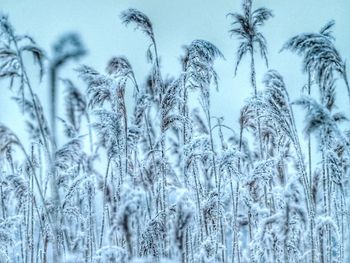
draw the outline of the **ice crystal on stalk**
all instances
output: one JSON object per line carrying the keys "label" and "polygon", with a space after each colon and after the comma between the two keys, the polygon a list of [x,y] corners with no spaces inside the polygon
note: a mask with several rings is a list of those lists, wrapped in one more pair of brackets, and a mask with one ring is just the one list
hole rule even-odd
{"label": "ice crystal on stalk", "polygon": [[[333,20],[314,33],[301,33],[287,40],[281,50],[289,50],[302,57],[302,70],[306,75],[301,97],[297,95],[294,78],[297,71],[292,64],[283,75],[278,70],[256,71],[257,53],[268,67],[268,40],[262,33],[262,29],[273,16],[272,10],[264,7],[255,8],[256,0],[242,0],[242,11],[229,13],[231,24],[229,33],[238,39],[235,58],[224,57],[225,45],[202,39],[191,39],[184,47],[179,60],[179,72],[173,67],[165,74],[162,64],[175,55],[164,54],[163,31],[159,31],[151,16],[133,8],[120,12],[121,23],[144,33],[146,63],[140,71],[141,59],[129,58],[121,54],[112,54],[102,65],[76,65],[77,60],[89,54],[78,33],[65,33],[54,42],[52,52],[48,57],[31,36],[18,34],[6,15],[0,14],[0,81],[14,93],[7,100],[12,115],[12,107],[19,106],[23,116],[13,116],[13,123],[0,123],[0,262],[27,263],[69,262],[86,263],[268,263],[344,263],[350,261],[349,210],[350,132],[348,128],[348,115],[337,96],[346,87],[350,97],[345,60],[337,48]],[[232,77],[239,73],[238,66],[249,63],[249,79],[231,83],[229,96],[240,94],[239,89],[250,87],[253,92],[248,98],[235,98],[240,110],[233,105],[224,105],[228,112],[220,112],[216,106],[220,97],[212,91],[224,90],[228,82],[220,82],[223,67],[229,68],[233,59]],[[49,102],[43,101],[42,90],[46,83],[50,86]],[[27,129],[20,131],[20,120],[26,124]],[[61,71],[63,66],[72,63],[71,67]],[[339,76],[346,85],[339,85]],[[119,37],[119,45],[123,45],[123,38]],[[280,59],[284,60],[284,53],[279,53]],[[56,96],[62,87],[62,96]],[[95,52],[91,46],[89,53]]]}

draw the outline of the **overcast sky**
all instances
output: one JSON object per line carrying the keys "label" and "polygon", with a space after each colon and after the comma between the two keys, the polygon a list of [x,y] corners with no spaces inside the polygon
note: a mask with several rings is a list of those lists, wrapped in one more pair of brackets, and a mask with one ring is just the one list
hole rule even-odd
{"label": "overcast sky", "polygon": [[[68,31],[79,32],[89,52],[88,56],[80,62],[102,71],[110,57],[116,55],[125,55],[133,65],[138,82],[142,82],[150,66],[146,63],[145,52],[149,44],[143,34],[121,24],[119,17],[121,11],[131,7],[136,8],[148,15],[152,21],[159,49],[164,75],[176,76],[180,69],[179,58],[182,53],[182,46],[196,39],[205,39],[215,44],[224,53],[225,59],[216,63],[219,79],[219,92],[212,91],[213,115],[224,116],[227,125],[236,127],[240,108],[251,93],[249,82],[249,66],[246,60],[243,61],[236,77],[234,75],[235,52],[237,40],[229,37],[230,21],[226,16],[227,12],[241,12],[241,0],[235,0],[132,0],[0,0],[0,10],[8,14],[18,33],[26,33],[34,37],[38,44],[45,49],[50,57],[52,44],[59,35]],[[350,15],[350,0],[255,0],[254,8],[264,6],[273,10],[274,18],[267,22],[263,30],[268,42],[270,68],[276,69],[282,73],[292,99],[296,99],[299,95],[306,78],[301,71],[301,59],[287,52],[279,53],[280,48],[287,39],[296,34],[303,32],[318,31],[328,20],[335,19],[336,23],[335,32],[336,44],[344,59],[350,58]],[[0,81],[1,88],[0,105],[0,121],[15,129],[20,125],[20,116],[16,105],[9,99],[12,95]],[[342,81],[338,81],[338,104],[343,111],[350,111],[345,88]],[[46,106],[47,104],[47,85],[45,81],[35,89]],[[266,69],[262,61],[257,58],[257,80],[260,87],[262,77]],[[77,65],[70,64],[61,73],[61,77],[73,77],[72,69]]]}

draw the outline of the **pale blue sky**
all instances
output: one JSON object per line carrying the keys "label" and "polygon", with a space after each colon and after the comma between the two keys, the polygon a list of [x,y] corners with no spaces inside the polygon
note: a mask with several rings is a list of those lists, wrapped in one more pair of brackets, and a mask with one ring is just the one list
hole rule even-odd
{"label": "pale blue sky", "polygon": [[[249,66],[244,59],[237,74],[234,78],[235,49],[237,45],[237,40],[229,37],[230,20],[226,17],[226,13],[241,11],[241,0],[179,0],[175,1],[155,0],[72,0],[68,1],[56,0],[0,0],[0,10],[8,14],[17,32],[30,34],[50,55],[51,45],[59,35],[67,31],[78,31],[89,51],[88,56],[80,62],[102,71],[110,57],[116,55],[125,55],[133,65],[137,79],[141,83],[149,69],[144,55],[149,43],[141,32],[134,32],[132,27],[124,28],[119,19],[120,12],[130,7],[136,8],[148,15],[152,21],[162,60],[163,74],[176,76],[180,69],[179,58],[182,53],[182,46],[198,38],[212,41],[222,52],[227,60],[218,61],[216,67],[220,78],[219,93],[212,91],[213,115],[224,116],[227,124],[236,127],[240,108],[251,92],[249,84]],[[276,69],[282,73],[292,100],[297,98],[306,78],[301,72],[301,59],[287,52],[279,53],[282,44],[290,37],[300,32],[317,31],[330,19],[335,19],[336,25],[334,33],[336,37],[336,44],[345,60],[350,58],[350,34],[349,27],[350,0],[255,0],[254,7],[264,6],[273,10],[275,17],[267,22],[263,30],[268,42],[270,68]],[[0,121],[15,129],[20,127],[19,112],[14,102],[9,100],[12,95],[0,81],[1,88],[0,105]],[[349,112],[350,108],[344,85],[339,81],[338,100],[342,110]],[[261,60],[257,58],[257,80],[260,87],[262,77],[266,69]],[[45,81],[36,90],[46,106],[47,100],[47,85]],[[70,64],[61,73],[61,77],[70,77],[75,75]]]}

